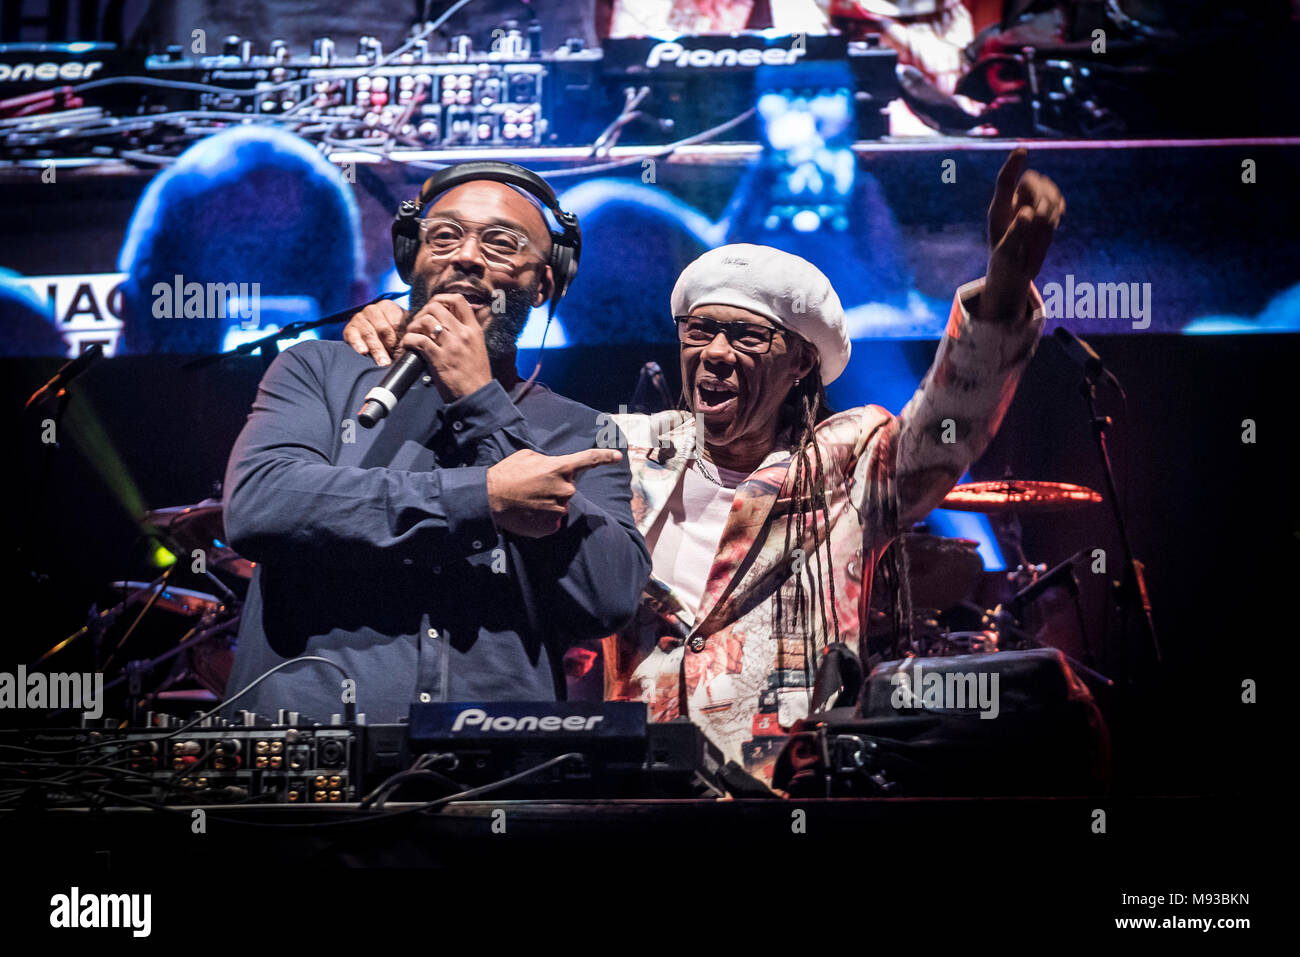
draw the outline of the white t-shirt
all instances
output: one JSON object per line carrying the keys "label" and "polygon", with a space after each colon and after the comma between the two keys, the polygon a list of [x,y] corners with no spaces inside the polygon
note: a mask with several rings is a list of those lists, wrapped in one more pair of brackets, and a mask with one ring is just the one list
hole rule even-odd
{"label": "white t-shirt", "polygon": [[[646,539],[652,558],[654,576],[669,585],[693,612],[698,612],[717,547],[733,502],[736,487],[748,477],[748,473],[739,472],[692,460]],[[715,474],[722,484],[716,484],[706,477],[707,473]]]}

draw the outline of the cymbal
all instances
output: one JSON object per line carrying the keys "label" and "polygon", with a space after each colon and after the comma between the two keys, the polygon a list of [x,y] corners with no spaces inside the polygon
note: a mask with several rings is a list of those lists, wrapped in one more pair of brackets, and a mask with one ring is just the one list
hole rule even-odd
{"label": "cymbal", "polygon": [[[199,616],[208,611],[217,611],[222,603],[216,596],[202,592],[164,585],[155,604],[157,608],[188,616]],[[130,591],[128,605],[141,604],[147,600],[155,589],[148,582],[132,581],[118,581],[110,583],[109,587],[116,591]]]}
{"label": "cymbal", "polygon": [[205,552],[208,566],[246,579],[251,578],[254,563],[242,558],[226,543],[221,501],[210,498],[193,505],[162,508],[145,512],[140,519],[144,524],[158,530],[173,550],[187,554],[198,548]]}
{"label": "cymbal", "polygon": [[176,544],[184,549],[205,547],[214,539],[225,539],[221,502],[214,499],[207,499],[197,504],[156,509],[144,513],[141,520],[146,524],[164,533]]}
{"label": "cymbal", "polygon": [[954,486],[939,507],[953,510],[986,513],[1008,511],[1055,511],[1071,509],[1099,503],[1103,500],[1099,493],[1084,486],[1066,483],[1009,479],[992,481],[974,482]]}

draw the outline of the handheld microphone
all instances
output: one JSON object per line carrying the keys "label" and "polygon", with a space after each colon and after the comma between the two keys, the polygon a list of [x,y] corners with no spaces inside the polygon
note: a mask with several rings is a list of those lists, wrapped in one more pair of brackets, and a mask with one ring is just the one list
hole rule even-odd
{"label": "handheld microphone", "polygon": [[413,350],[408,352],[392,366],[381,382],[366,394],[364,404],[357,417],[363,428],[372,428],[391,413],[400,399],[424,372],[427,366],[422,355]]}
{"label": "handheld microphone", "polygon": [[52,378],[29,397],[25,404],[24,409],[43,403],[60,392],[63,388],[86,369],[89,365],[103,354],[103,346],[97,343],[88,348],[75,358],[62,365]]}

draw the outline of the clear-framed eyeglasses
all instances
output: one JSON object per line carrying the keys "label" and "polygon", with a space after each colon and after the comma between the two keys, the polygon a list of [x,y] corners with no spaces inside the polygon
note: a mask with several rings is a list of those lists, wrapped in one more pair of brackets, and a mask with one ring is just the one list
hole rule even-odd
{"label": "clear-framed eyeglasses", "polygon": [[430,218],[420,221],[420,235],[422,243],[434,257],[441,258],[450,256],[460,250],[470,236],[474,236],[485,260],[493,266],[516,266],[527,256],[530,243],[529,238],[518,231],[496,224],[473,223],[469,221],[440,218]]}

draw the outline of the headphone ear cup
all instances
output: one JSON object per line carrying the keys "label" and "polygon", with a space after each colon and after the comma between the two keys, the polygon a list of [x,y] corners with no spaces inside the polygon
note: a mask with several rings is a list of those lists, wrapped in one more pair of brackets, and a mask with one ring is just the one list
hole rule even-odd
{"label": "headphone ear cup", "polygon": [[552,295],[552,301],[557,304],[567,291],[577,271],[577,263],[571,247],[562,244],[558,241],[560,237],[554,236],[552,246],[551,265],[555,286]]}
{"label": "headphone ear cup", "polygon": [[418,237],[418,221],[414,220],[395,221],[392,228],[394,263],[400,277],[405,284],[410,285],[420,244]]}

